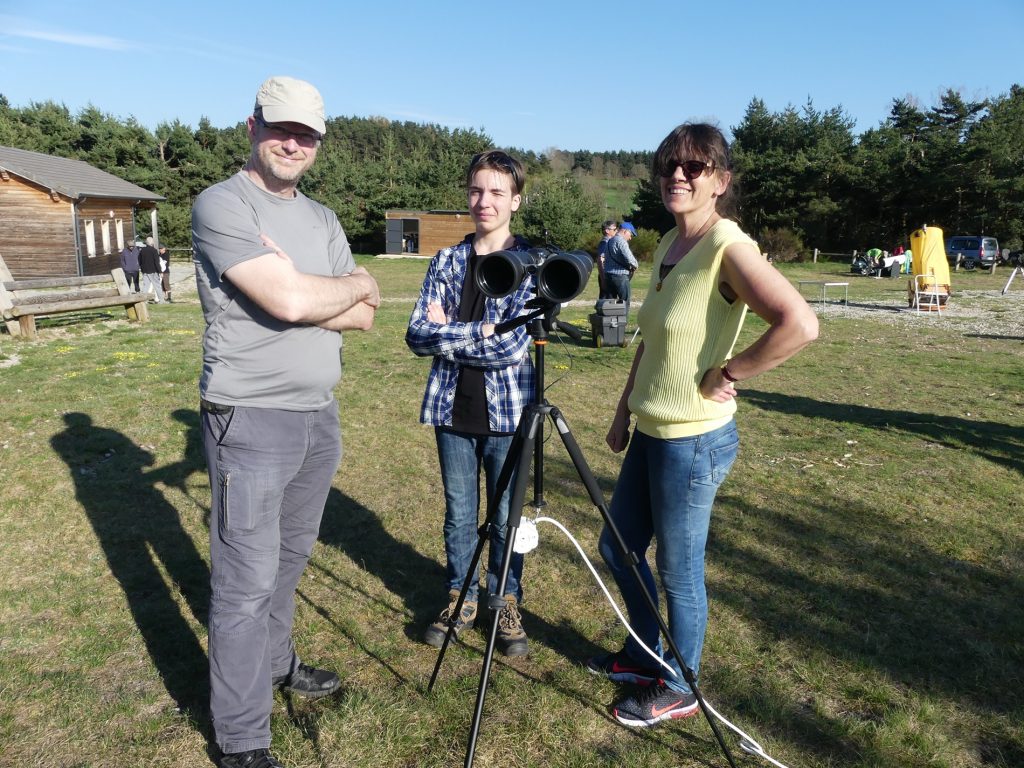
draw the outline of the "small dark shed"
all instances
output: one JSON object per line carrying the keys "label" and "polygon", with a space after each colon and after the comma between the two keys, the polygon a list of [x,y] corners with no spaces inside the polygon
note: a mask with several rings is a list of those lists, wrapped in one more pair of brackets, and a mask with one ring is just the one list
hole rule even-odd
{"label": "small dark shed", "polygon": [[136,241],[135,216],[148,210],[152,234],[158,239],[156,204],[165,198],[80,161],[7,147],[0,147],[0,252],[14,279],[90,276],[107,273],[119,265],[119,256],[124,244]]}
{"label": "small dark shed", "polygon": [[475,225],[468,211],[439,211],[387,210],[385,214],[386,222],[386,254],[406,253],[432,256],[442,248],[456,244],[475,231]]}

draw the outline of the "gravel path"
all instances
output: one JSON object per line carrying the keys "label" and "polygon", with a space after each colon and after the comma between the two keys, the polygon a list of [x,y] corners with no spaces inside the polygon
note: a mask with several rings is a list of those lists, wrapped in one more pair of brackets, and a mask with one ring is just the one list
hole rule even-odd
{"label": "gravel path", "polygon": [[822,317],[865,318],[900,326],[946,323],[965,334],[984,334],[1019,338],[1024,342],[1024,287],[1014,286],[1005,296],[996,291],[957,291],[953,295],[939,317],[935,311],[919,313],[908,307],[905,298],[859,303],[851,301],[849,307],[837,302],[828,302],[823,312],[819,303],[814,303],[817,313]]}

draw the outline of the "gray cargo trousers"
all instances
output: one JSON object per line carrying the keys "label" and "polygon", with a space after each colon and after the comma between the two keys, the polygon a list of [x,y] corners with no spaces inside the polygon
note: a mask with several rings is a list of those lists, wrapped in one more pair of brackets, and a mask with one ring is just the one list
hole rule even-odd
{"label": "gray cargo trousers", "polygon": [[211,484],[210,544],[211,562],[211,598],[209,614],[210,708],[217,743],[226,754],[271,746],[272,677],[295,671],[299,662],[291,639],[295,591],[318,535],[324,506],[341,458],[341,439],[336,401],[317,411],[305,412],[259,408],[214,406],[204,402],[201,414],[203,443]]}

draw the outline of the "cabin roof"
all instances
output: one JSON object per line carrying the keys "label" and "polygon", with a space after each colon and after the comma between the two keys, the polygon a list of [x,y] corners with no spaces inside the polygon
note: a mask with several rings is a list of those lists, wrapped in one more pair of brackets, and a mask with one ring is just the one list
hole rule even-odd
{"label": "cabin roof", "polygon": [[60,157],[8,147],[0,147],[0,168],[10,173],[77,201],[86,198],[104,198],[143,201],[164,201],[166,198],[99,169],[83,161]]}

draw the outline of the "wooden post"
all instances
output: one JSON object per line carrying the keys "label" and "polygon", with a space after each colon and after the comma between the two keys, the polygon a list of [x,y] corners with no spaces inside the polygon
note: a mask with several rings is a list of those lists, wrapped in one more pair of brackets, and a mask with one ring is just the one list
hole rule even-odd
{"label": "wooden post", "polygon": [[20,325],[13,318],[9,318],[7,314],[9,310],[13,307],[13,298],[3,285],[4,282],[13,281],[13,277],[1,255],[0,256],[0,315],[4,320],[9,333],[13,336],[20,334]]}
{"label": "wooden post", "polygon": [[[125,307],[129,319],[144,322],[148,322],[148,308],[146,300],[144,300]],[[119,295],[125,296],[133,294],[128,284],[122,268],[117,267],[111,271],[111,276],[117,288]]]}
{"label": "wooden post", "polygon": [[30,340],[35,339],[37,335],[36,330],[35,315],[23,315],[18,318],[20,329],[20,334],[25,338]]}
{"label": "wooden post", "polygon": [[813,263],[817,263],[818,259],[819,249],[815,247],[813,257]]}

